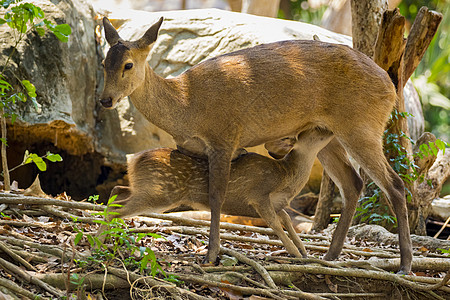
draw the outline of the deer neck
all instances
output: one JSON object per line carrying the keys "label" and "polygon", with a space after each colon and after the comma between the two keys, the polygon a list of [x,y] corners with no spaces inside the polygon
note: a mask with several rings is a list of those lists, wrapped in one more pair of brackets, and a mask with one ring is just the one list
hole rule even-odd
{"label": "deer neck", "polygon": [[183,86],[180,80],[176,78],[170,79],[165,79],[156,74],[147,63],[145,71],[145,79],[142,85],[136,88],[129,97],[134,106],[151,122],[158,127],[172,134],[176,134],[176,123],[184,121],[182,119],[183,112],[186,107],[185,97],[183,91]]}
{"label": "deer neck", "polygon": [[282,162],[287,173],[290,177],[293,182],[293,186],[303,185],[309,176],[312,167],[317,153],[310,149],[299,149],[294,146],[294,147],[285,157]]}

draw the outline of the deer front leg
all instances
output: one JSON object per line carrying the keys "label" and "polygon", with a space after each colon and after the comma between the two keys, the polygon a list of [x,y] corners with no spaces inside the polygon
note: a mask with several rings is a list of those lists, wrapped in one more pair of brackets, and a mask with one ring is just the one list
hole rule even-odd
{"label": "deer front leg", "polygon": [[289,234],[290,239],[292,240],[295,245],[299,250],[303,258],[307,258],[307,253],[304,245],[300,238],[298,236],[292,224],[292,221],[290,217],[287,212],[283,209],[278,213],[278,217],[280,220],[283,226],[285,227]]}
{"label": "deer front leg", "polygon": [[215,263],[217,259],[220,249],[220,213],[223,202],[224,204],[230,174],[231,162],[233,151],[219,150],[220,151],[214,150],[209,156],[209,201],[211,212],[211,219],[208,250],[205,260],[206,263]]}
{"label": "deer front leg", "polygon": [[302,258],[306,256],[306,252],[303,247],[304,254],[301,254],[299,250],[293,242],[288,236],[283,229],[280,216],[276,214],[275,210],[271,204],[267,205],[260,205],[254,206],[258,213],[270,227],[274,230],[275,234],[279,237],[282,242],[288,253],[296,257]]}

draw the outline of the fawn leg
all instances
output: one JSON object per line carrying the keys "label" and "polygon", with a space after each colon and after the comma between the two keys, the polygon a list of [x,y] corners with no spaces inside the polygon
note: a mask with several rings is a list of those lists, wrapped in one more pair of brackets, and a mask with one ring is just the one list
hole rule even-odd
{"label": "fawn leg", "polygon": [[301,254],[303,258],[307,258],[307,253],[304,245],[300,238],[298,236],[292,224],[292,220],[291,219],[287,212],[284,209],[279,212],[278,213],[278,217],[281,221],[281,222],[288,232],[290,238],[298,249],[299,249]]}
{"label": "fawn leg", "polygon": [[[280,217],[276,213],[272,205],[261,205],[257,207],[255,205],[255,209],[258,213],[274,231],[281,240],[287,251],[292,255],[298,257],[303,257],[299,250],[293,242],[287,235],[283,229],[282,225],[280,221]],[[306,250],[305,253],[306,255]]]}

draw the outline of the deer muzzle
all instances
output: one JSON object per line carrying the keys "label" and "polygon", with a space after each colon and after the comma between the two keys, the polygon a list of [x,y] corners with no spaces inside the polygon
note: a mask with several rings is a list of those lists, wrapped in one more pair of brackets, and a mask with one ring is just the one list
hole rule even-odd
{"label": "deer muzzle", "polygon": [[103,107],[107,108],[111,108],[113,104],[112,98],[110,97],[108,98],[100,99],[100,103],[101,103]]}

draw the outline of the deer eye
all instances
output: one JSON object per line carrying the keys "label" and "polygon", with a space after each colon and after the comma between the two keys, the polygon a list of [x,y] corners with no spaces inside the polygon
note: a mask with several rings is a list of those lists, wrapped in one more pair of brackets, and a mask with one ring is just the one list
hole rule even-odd
{"label": "deer eye", "polygon": [[131,69],[133,67],[133,63],[127,63],[126,65],[125,63],[124,69],[127,70]]}

